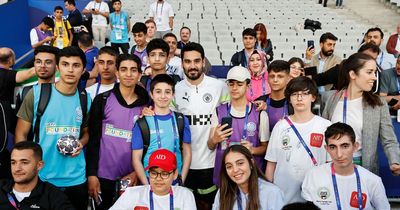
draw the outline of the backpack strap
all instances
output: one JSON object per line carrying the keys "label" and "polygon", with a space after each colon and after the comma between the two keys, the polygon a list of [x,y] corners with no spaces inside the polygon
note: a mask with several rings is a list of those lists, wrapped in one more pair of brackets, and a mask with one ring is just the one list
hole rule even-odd
{"label": "backpack strap", "polygon": [[140,129],[142,135],[143,143],[142,163],[143,163],[144,157],[147,152],[150,142],[150,132],[148,124],[145,118],[146,117],[141,117],[143,118],[139,118],[136,122],[138,125]]}
{"label": "backpack strap", "polygon": [[86,121],[87,115],[87,93],[85,89],[78,89],[79,93],[80,104],[82,112],[82,122],[80,128],[80,138],[81,138],[83,134],[82,133],[84,122]]}
{"label": "backpack strap", "polygon": [[103,119],[105,118],[104,113],[105,108],[107,101],[107,100],[111,93],[111,89],[110,91],[105,91],[107,92],[102,93],[102,99],[101,110],[103,114]]}
{"label": "backpack strap", "polygon": [[34,141],[37,143],[39,143],[40,123],[41,118],[49,102],[51,94],[52,86],[52,84],[48,83],[43,83],[45,84],[41,84],[40,92],[40,96],[37,109],[36,112],[36,119],[34,127]]}
{"label": "backpack strap", "polygon": [[149,76],[145,75],[144,75],[140,78],[140,82],[146,90],[147,91],[148,91],[147,88],[147,83],[149,80]]}
{"label": "backpack strap", "polygon": [[30,90],[31,90],[33,86],[31,85],[29,86],[24,86],[21,92],[21,101],[23,101],[29,91]]}
{"label": "backpack strap", "polygon": [[174,112],[175,117],[177,122],[178,131],[179,135],[179,141],[180,151],[182,152],[183,137],[184,131],[184,116],[183,114],[178,112]]}

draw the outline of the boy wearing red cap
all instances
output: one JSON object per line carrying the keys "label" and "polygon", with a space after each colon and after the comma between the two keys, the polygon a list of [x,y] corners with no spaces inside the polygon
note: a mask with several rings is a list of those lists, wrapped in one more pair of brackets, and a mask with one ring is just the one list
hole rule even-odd
{"label": "boy wearing red cap", "polygon": [[144,169],[149,171],[149,181],[150,185],[146,185],[127,188],[125,192],[122,195],[110,209],[111,210],[118,210],[129,209],[140,210],[144,209],[148,210],[191,209],[195,210],[196,208],[194,197],[191,191],[184,187],[178,186],[172,186],[172,182],[178,177],[177,164],[175,154],[166,149],[159,149],[151,154],[149,160],[149,165]]}

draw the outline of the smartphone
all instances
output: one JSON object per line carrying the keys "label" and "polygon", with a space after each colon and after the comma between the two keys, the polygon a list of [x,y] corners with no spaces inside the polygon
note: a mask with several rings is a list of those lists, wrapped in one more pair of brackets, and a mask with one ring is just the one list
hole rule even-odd
{"label": "smartphone", "polygon": [[308,40],[307,43],[307,48],[312,49],[316,46],[314,46],[314,41],[312,40]]}
{"label": "smartphone", "polygon": [[393,98],[388,102],[388,104],[389,106],[393,106],[397,104],[398,102],[398,100]]}
{"label": "smartphone", "polygon": [[92,11],[95,11],[94,7],[93,9],[92,7]]}
{"label": "smartphone", "polygon": [[221,122],[221,126],[222,125],[228,124],[228,126],[227,126],[222,130],[225,130],[231,128],[232,128],[232,118],[230,117],[223,117]]}
{"label": "smartphone", "polygon": [[317,75],[317,67],[315,66],[311,66],[313,67],[308,67],[304,68],[305,77],[306,76],[312,75],[311,76]]}

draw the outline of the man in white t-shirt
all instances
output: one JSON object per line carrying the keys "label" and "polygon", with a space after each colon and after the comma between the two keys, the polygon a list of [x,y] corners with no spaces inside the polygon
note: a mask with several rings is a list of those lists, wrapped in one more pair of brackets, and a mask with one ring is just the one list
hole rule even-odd
{"label": "man in white t-shirt", "polygon": [[353,155],[358,149],[359,144],[356,140],[356,136],[354,131],[349,125],[340,122],[330,125],[325,132],[325,147],[332,159],[332,163],[327,163],[311,169],[306,175],[302,185],[302,197],[306,200],[312,202],[322,209],[326,210],[346,209],[363,209],[367,210],[371,209],[390,209],[390,207],[381,178],[360,166],[353,164]]}
{"label": "man in white t-shirt", "polygon": [[227,87],[224,82],[208,76],[204,75],[205,60],[204,49],[200,44],[192,42],[184,47],[181,52],[182,65],[186,78],[175,85],[175,99],[173,103],[175,110],[182,113],[187,117],[189,121],[192,139],[191,145],[192,151],[192,160],[185,184],[185,186],[189,188],[193,191],[198,209],[211,209],[217,189],[213,182],[213,171],[215,160],[215,151],[209,149],[207,143],[212,124],[211,119],[216,107],[222,103],[227,102],[229,98]]}
{"label": "man in white t-shirt", "polygon": [[173,28],[173,22],[174,14],[172,6],[167,2],[163,0],[157,0],[157,1],[151,4],[150,7],[149,12],[148,14],[150,19],[155,21],[157,30],[155,38],[161,38],[167,33],[171,32]]}
{"label": "man in white t-shirt", "polygon": [[265,158],[267,161],[266,175],[267,179],[275,184],[284,192],[285,200],[285,204],[296,202],[305,202],[300,194],[300,190],[302,182],[307,171],[314,166],[326,163],[327,159],[327,154],[323,146],[324,133],[326,129],[331,123],[327,120],[313,114],[312,111],[312,106],[316,100],[318,95],[318,89],[311,79],[307,77],[298,77],[289,82],[285,90],[285,96],[289,103],[293,106],[294,114],[286,117],[277,122],[272,131]]}
{"label": "man in white t-shirt", "polygon": [[174,209],[191,210],[196,210],[196,207],[194,197],[192,193],[189,189],[179,186],[172,186],[172,181],[178,177],[177,163],[175,154],[166,149],[159,149],[151,154],[149,158],[149,165],[144,169],[149,171],[149,179],[150,185],[146,185],[133,187],[128,187],[122,195],[110,209],[111,210],[151,209],[164,210]]}
{"label": "man in white t-shirt", "polygon": [[106,47],[102,47],[99,51],[99,54],[94,68],[96,68],[100,75],[100,81],[94,84],[87,88],[86,89],[87,93],[89,93],[92,99],[93,100],[97,95],[112,89],[113,88],[115,83],[116,83],[116,61],[118,56],[118,52],[114,48],[109,46],[104,46]]}
{"label": "man in white t-shirt", "polygon": [[173,74],[177,75],[182,79],[184,79],[184,75],[182,67],[182,63],[180,57],[174,55],[177,49],[177,37],[172,33],[168,33],[163,36],[163,40],[168,44],[170,48],[168,56],[169,61],[168,62],[167,69],[167,73],[169,74]]}
{"label": "man in white t-shirt", "polygon": [[96,41],[96,46],[100,48],[101,47],[105,45],[105,41],[108,24],[107,26],[107,19],[109,16],[109,8],[107,3],[102,0],[93,0],[87,4],[83,11],[84,14],[91,14],[92,16],[92,29],[94,41]]}

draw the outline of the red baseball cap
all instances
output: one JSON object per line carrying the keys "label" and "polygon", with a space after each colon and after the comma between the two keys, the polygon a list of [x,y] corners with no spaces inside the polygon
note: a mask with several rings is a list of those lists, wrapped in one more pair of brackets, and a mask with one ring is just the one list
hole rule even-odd
{"label": "red baseball cap", "polygon": [[149,159],[149,163],[145,170],[148,170],[153,167],[158,167],[165,171],[171,171],[176,169],[177,167],[177,163],[175,154],[170,151],[166,149],[158,149],[150,155]]}

